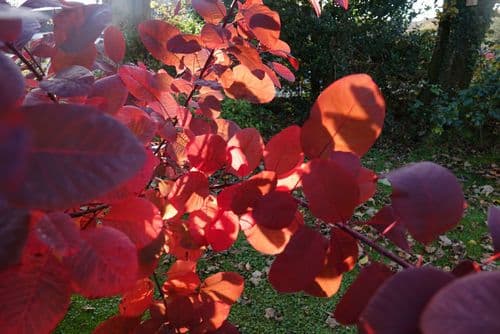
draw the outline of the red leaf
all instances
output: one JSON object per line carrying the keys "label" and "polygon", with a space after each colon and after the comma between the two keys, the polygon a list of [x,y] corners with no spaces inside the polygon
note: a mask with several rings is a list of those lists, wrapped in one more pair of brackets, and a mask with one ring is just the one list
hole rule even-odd
{"label": "red leaf", "polygon": [[179,34],[172,37],[167,41],[167,50],[173,53],[185,54],[189,54],[197,52],[201,50],[201,41],[199,35],[185,34]]}
{"label": "red leaf", "polygon": [[219,0],[192,0],[192,6],[198,13],[207,23],[218,24],[226,15],[226,9],[223,3]]}
{"label": "red leaf", "polygon": [[457,277],[462,277],[471,274],[481,272],[481,267],[477,262],[469,260],[462,260],[462,261],[458,263],[452,271],[452,274],[456,276]]}
{"label": "red leaf", "polygon": [[150,20],[140,23],[138,27],[139,35],[143,44],[150,53],[154,57],[167,65],[178,66],[180,61],[178,57],[167,50],[167,41],[171,38],[181,33],[180,30],[174,26],[162,20]]}
{"label": "red leaf", "polygon": [[71,66],[78,65],[85,67],[90,70],[93,66],[94,63],[97,56],[97,50],[95,44],[90,44],[83,50],[77,53],[66,52],[62,49],[56,48],[54,53],[51,59],[51,68],[55,71],[53,72],[58,72],[66,68]]}
{"label": "red leaf", "polygon": [[133,334],[138,326],[141,320],[139,317],[128,317],[120,315],[116,315],[100,323],[94,330],[91,334]]}
{"label": "red leaf", "polygon": [[39,87],[47,92],[52,93],[61,97],[67,97],[86,96],[91,92],[94,81],[94,76],[87,68],[76,65],[65,68],[57,73],[51,80],[44,80],[39,83]]}
{"label": "red leaf", "polygon": [[290,226],[294,220],[298,205],[298,203],[290,193],[286,191],[272,191],[257,200],[252,215],[256,223],[266,228],[277,230]]}
{"label": "red leaf", "polygon": [[12,202],[24,206],[51,210],[70,207],[86,202],[112,189],[135,174],[144,163],[145,157],[144,148],[124,126],[110,117],[89,107],[65,104],[40,105],[22,108],[33,138],[26,169],[26,177],[17,191],[9,195]]}
{"label": "red leaf", "polygon": [[149,148],[146,152],[146,160],[143,166],[134,176],[118,186],[118,187],[109,192],[104,195],[99,197],[99,201],[106,203],[113,203],[118,202],[130,197],[136,196],[144,190],[151,179],[153,175],[153,172],[159,164],[159,160]]}
{"label": "red leaf", "polygon": [[281,64],[276,62],[272,62],[272,67],[275,72],[281,77],[286,80],[290,82],[295,82],[295,75],[285,66]]}
{"label": "red leaf", "polygon": [[500,252],[500,207],[496,206],[491,206],[488,211],[488,218],[487,220],[490,233],[492,238],[495,251],[496,252]]}
{"label": "red leaf", "polygon": [[227,158],[229,166],[227,167],[228,172],[240,177],[250,174],[259,164],[262,157],[264,145],[259,132],[253,128],[247,128],[239,131],[227,142]]}
{"label": "red leaf", "polygon": [[395,215],[392,206],[386,206],[377,212],[377,213],[367,224],[371,225],[396,245],[404,250],[409,251],[410,249],[406,235],[406,228],[400,223]]}
{"label": "red leaf", "polygon": [[312,5],[316,15],[319,17],[321,14],[322,10],[318,0],[309,0],[310,4]]}
{"label": "red leaf", "polygon": [[9,266],[18,263],[21,258],[23,248],[26,242],[28,236],[30,219],[30,215],[29,211],[22,209],[9,208],[0,210],[0,272]]}
{"label": "red leaf", "polygon": [[[14,42],[22,32],[22,19],[15,17],[8,17],[11,15],[7,14],[8,16],[0,18],[0,41],[7,42]],[[6,10],[10,12],[10,8],[3,7],[2,11]]]}
{"label": "red leaf", "polygon": [[157,129],[157,125],[145,111],[137,107],[128,105],[121,108],[114,116],[117,119],[128,128],[135,134],[139,141],[145,145],[149,143],[154,137]]}
{"label": "red leaf", "polygon": [[231,211],[220,211],[216,219],[211,223],[206,231],[206,237],[207,241],[212,247],[214,251],[221,251],[229,249],[233,245],[237,238],[240,228],[238,216],[237,216]]}
{"label": "red leaf", "polygon": [[319,157],[329,153],[331,147],[336,151],[343,151],[352,152],[360,156],[365,154],[381,133],[385,115],[385,103],[378,87],[367,74],[356,74],[347,76],[336,81],[321,93],[311,110],[310,118],[304,125],[301,138],[304,151],[309,158]]}
{"label": "red leaf", "polygon": [[225,141],[227,141],[235,134],[240,130],[239,126],[234,122],[230,120],[226,120],[221,118],[219,118],[215,120],[215,121],[217,125],[217,134],[222,137]]}
{"label": "red leaf", "polygon": [[1,272],[0,278],[0,327],[3,333],[29,334],[38,333],[50,333],[63,318],[69,306],[71,293],[69,277],[59,261],[47,252],[41,253],[30,262]]}
{"label": "red leaf", "polygon": [[123,59],[125,55],[126,48],[124,36],[118,27],[114,26],[108,26],[104,31],[104,50],[106,55],[112,60],[116,63],[120,63]]}
{"label": "red leaf", "polygon": [[266,5],[254,5],[242,11],[244,17],[247,25],[250,30],[264,46],[271,48],[276,44],[279,39],[281,26],[279,14],[277,12],[270,10]]}
{"label": "red leaf", "polygon": [[188,172],[176,180],[176,181],[168,197],[169,204],[168,202],[164,218],[165,219],[170,219],[174,217],[179,217],[183,214],[195,211],[202,207],[205,199],[209,194],[208,183],[208,179],[203,173],[197,172]]}
{"label": "red leaf", "polygon": [[61,212],[54,212],[43,216],[36,225],[35,230],[39,239],[50,248],[57,257],[63,257],[73,255],[80,249],[80,234],[79,229],[70,216]]}
{"label": "red leaf", "polygon": [[299,166],[303,162],[304,156],[300,143],[300,127],[295,125],[286,128],[271,138],[271,139],[267,144],[264,151],[264,162],[266,169],[275,171],[279,175],[286,173]]}
{"label": "red leaf", "polygon": [[142,315],[146,309],[148,309],[153,301],[154,291],[154,284],[149,278],[145,278],[137,281],[134,287],[123,295],[119,305],[119,309],[120,315],[127,317],[137,317]]}
{"label": "red leaf", "polygon": [[[277,230],[275,229],[270,229],[253,223],[255,222],[250,222],[252,226],[244,230],[248,243],[258,251],[264,254],[273,255],[279,254],[283,251],[293,235],[298,230],[300,226],[304,224],[301,213],[298,210],[295,215],[294,219],[290,225],[282,229]],[[242,220],[252,218],[245,215],[240,219]]]}
{"label": "red leaf", "polygon": [[156,206],[150,202],[142,198],[137,197],[133,197],[124,201],[116,203],[112,205],[110,211],[106,216],[102,218],[102,223],[107,226],[110,226],[125,233],[138,249],[145,247],[158,237],[163,227],[163,221],[160,212]]}
{"label": "red leaf", "polygon": [[356,183],[352,176],[336,163],[330,160],[314,159],[307,163],[302,181],[304,193],[309,203],[309,207],[312,213],[318,218],[330,223],[343,222],[347,221],[352,215],[356,206],[358,205],[359,191]]}
{"label": "red leaf", "polygon": [[169,297],[177,295],[189,295],[196,292],[200,285],[200,280],[196,272],[196,262],[190,261],[178,260],[172,264],[167,273],[167,279],[163,285],[163,289]]}
{"label": "red leaf", "polygon": [[335,0],[338,5],[342,7],[342,8],[346,10],[348,9],[349,1],[350,0]]}
{"label": "red leaf", "polygon": [[421,267],[408,269],[401,271],[385,281],[370,300],[360,316],[360,326],[365,329],[368,328],[372,330],[376,333],[398,334],[403,333],[419,333],[419,321],[421,314],[429,300],[442,288],[454,280],[453,274],[443,272],[431,267]]}
{"label": "red leaf", "polygon": [[89,98],[96,98],[100,97],[103,98],[102,101],[97,104],[96,107],[110,114],[116,113],[125,103],[128,96],[128,91],[123,82],[118,75],[113,75],[102,78],[98,80],[94,83],[92,91],[89,96]]}
{"label": "red leaf", "polygon": [[252,103],[258,104],[259,103],[268,103],[275,97],[275,88],[273,82],[265,72],[258,70],[251,71],[245,65],[238,65],[233,68],[232,84],[228,87],[224,87],[224,90],[227,96],[233,99],[244,99]]}
{"label": "red leaf", "polygon": [[500,272],[496,272],[485,272],[466,276],[453,282],[446,286],[435,294],[427,305],[420,319],[420,327],[423,334],[434,333],[452,333],[456,334],[481,333],[500,333],[500,320],[497,313],[500,309]]}
{"label": "red leaf", "polygon": [[361,269],[361,270],[356,279],[349,287],[337,305],[334,314],[335,319],[344,325],[352,325],[358,322],[358,319],[361,313],[377,290],[384,282],[387,279],[394,274],[388,267],[380,263],[374,262],[369,265]]}
{"label": "red leaf", "polygon": [[2,114],[12,108],[20,104],[21,100],[25,92],[25,80],[16,64],[8,57],[3,52],[0,56],[0,78],[8,78],[8,80],[0,80],[0,104],[2,107],[0,114]]}
{"label": "red leaf", "polygon": [[208,23],[203,26],[203,27],[200,33],[201,40],[204,46],[210,49],[217,49],[229,47],[228,46],[230,35],[228,30],[220,26]]}
{"label": "red leaf", "polygon": [[327,249],[327,241],[320,233],[306,226],[301,226],[293,236],[283,252],[277,256],[271,267],[269,274],[269,281],[274,288],[279,292],[297,292],[306,288],[314,279],[322,269]]}
{"label": "red leaf", "polygon": [[65,266],[70,270],[74,285],[77,292],[88,298],[98,298],[111,296],[122,293],[130,289],[136,281],[138,270],[138,264],[136,247],[124,233],[110,227],[103,226],[87,230],[83,230],[81,234],[82,240],[81,248],[79,252],[73,256],[64,260]]}
{"label": "red leaf", "polygon": [[6,193],[16,189],[23,180],[26,167],[27,155],[30,144],[30,134],[25,124],[23,112],[13,109],[13,112],[8,112],[0,111],[0,161],[3,161],[0,165],[0,197],[3,197]]}
{"label": "red leaf", "polygon": [[447,169],[431,162],[421,162],[412,164],[389,173],[387,177],[392,185],[392,206],[399,221],[405,225],[412,236],[421,243],[429,243],[439,235],[449,230],[458,224],[463,214],[464,200],[462,189],[455,176]]}
{"label": "red leaf", "polygon": [[192,166],[209,175],[220,169],[226,162],[226,142],[220,136],[212,134],[195,136],[187,145],[187,156]]}
{"label": "red leaf", "polygon": [[226,210],[230,209],[239,215],[245,213],[249,210],[254,208],[258,200],[263,196],[267,194],[276,188],[276,173],[268,171],[264,171],[253,176],[249,179],[241,183],[223,190],[218,197],[218,202],[220,207]]}
{"label": "red leaf", "polygon": [[158,96],[160,95],[154,75],[149,71],[145,69],[138,66],[128,65],[123,65],[119,67],[118,73],[120,77],[131,94],[138,99],[143,100],[146,102],[151,102],[156,101]]}
{"label": "red leaf", "polygon": [[200,292],[208,296],[216,302],[222,302],[231,305],[237,301],[243,291],[244,287],[244,279],[239,274],[232,272],[220,272],[206,278],[200,288]]}

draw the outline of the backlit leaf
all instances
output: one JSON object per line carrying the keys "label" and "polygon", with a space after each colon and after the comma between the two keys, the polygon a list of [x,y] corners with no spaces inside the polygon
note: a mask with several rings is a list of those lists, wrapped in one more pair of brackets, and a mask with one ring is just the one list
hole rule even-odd
{"label": "backlit leaf", "polygon": [[80,250],[77,254],[64,260],[64,264],[70,272],[74,283],[74,287],[77,292],[88,298],[98,298],[111,296],[122,293],[130,289],[135,284],[138,272],[138,263],[136,247],[124,233],[113,228],[104,226],[81,231],[82,242]]}
{"label": "backlit leaf", "polygon": [[358,205],[359,191],[356,182],[350,174],[337,164],[331,160],[315,159],[307,163],[302,181],[304,193],[309,203],[309,207],[313,215],[329,223],[344,222],[348,220],[354,212],[354,208]]}
{"label": "backlit leaf", "polygon": [[302,226],[292,237],[283,252],[277,256],[272,265],[269,274],[269,281],[274,288],[279,292],[297,292],[302,290],[308,286],[322,269],[327,249],[327,241],[320,233],[306,226]]}
{"label": "backlit leaf", "polygon": [[204,20],[208,23],[217,24],[225,17],[226,13],[226,9],[223,2],[219,0],[192,0],[192,6]]}
{"label": "backlit leaf", "polygon": [[300,143],[300,127],[294,125],[286,128],[271,138],[265,147],[264,154],[264,163],[267,170],[274,170],[279,176],[287,172],[288,172],[302,163],[304,156]]}
{"label": "backlit leaf", "polygon": [[259,132],[253,128],[248,128],[238,131],[227,143],[227,148],[226,150],[228,158],[228,171],[233,174],[242,177],[251,173],[259,164],[262,157],[264,145]]}
{"label": "backlit leaf", "polygon": [[119,305],[119,311],[122,316],[131,317],[136,317],[141,315],[150,305],[153,301],[154,289],[154,284],[149,278],[145,278],[137,281],[134,287],[123,295]]}
{"label": "backlit leaf", "polygon": [[274,99],[275,93],[275,88],[273,82],[265,72],[261,70],[250,71],[245,65],[238,65],[233,68],[233,81],[229,88],[224,87],[224,90],[227,96],[233,99],[244,99],[252,103],[267,103]]}
{"label": "backlit leaf", "polygon": [[365,154],[381,133],[385,115],[385,103],[379,88],[367,74],[356,74],[344,77],[336,81],[324,90],[317,99],[311,110],[310,118],[304,125],[301,138],[304,151],[309,158],[319,157],[329,153],[329,150],[352,152],[360,156]]}
{"label": "backlit leaf", "polygon": [[125,41],[124,37],[120,29],[115,26],[108,26],[104,32],[104,50],[106,55],[112,60],[116,63],[118,63],[122,61],[125,55],[126,48]]}
{"label": "backlit leaf", "polygon": [[209,175],[221,168],[226,162],[226,142],[220,136],[212,134],[195,136],[187,145],[187,155],[191,165],[199,170],[208,174]]}

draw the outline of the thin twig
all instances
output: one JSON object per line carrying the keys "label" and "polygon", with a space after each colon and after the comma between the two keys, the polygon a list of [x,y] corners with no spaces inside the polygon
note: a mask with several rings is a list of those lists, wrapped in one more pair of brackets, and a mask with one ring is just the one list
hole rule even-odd
{"label": "thin twig", "polygon": [[[369,246],[377,252],[395,262],[404,268],[410,268],[414,267],[413,265],[384,247],[378,244],[373,240],[362,234],[354,230],[350,227],[345,224],[341,223],[332,224],[349,234],[356,239],[360,240],[360,241]],[[308,203],[302,199],[296,197],[296,201],[302,206],[306,208],[310,208],[309,207]]]}
{"label": "thin twig", "polygon": [[106,204],[102,204],[88,209],[75,212],[68,214],[73,218],[85,216],[85,215],[98,212],[106,209],[110,206]]}
{"label": "thin twig", "polygon": [[36,59],[32,53],[30,52],[28,48],[24,47],[25,52],[29,55],[32,61],[37,67],[42,75],[43,77],[45,74],[45,72],[41,66],[41,65]]}
{"label": "thin twig", "polygon": [[[42,81],[44,79],[44,75],[38,72],[38,71],[28,59],[11,43],[6,43],[6,46],[22,61],[35,76],[38,81]],[[51,93],[47,93],[48,96],[53,102],[58,103],[58,102],[55,96]]]}

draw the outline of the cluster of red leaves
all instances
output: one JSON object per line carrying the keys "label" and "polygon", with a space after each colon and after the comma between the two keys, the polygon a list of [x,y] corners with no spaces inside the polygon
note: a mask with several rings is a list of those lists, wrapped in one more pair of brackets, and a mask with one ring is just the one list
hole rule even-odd
{"label": "cluster of red leaves", "polygon": [[[299,65],[285,42],[279,39],[281,25],[278,14],[258,0],[235,1],[228,11],[219,0],[192,0],[192,5],[206,23],[199,35],[186,34],[164,21],[152,20],[138,25],[140,39],[151,54],[173,71],[152,72],[143,64],[121,64],[126,50],[122,33],[110,24],[109,7],[62,2],[62,9],[54,18],[54,32],[30,43],[32,12],[27,9],[41,6],[45,1],[29,0],[22,9],[0,8],[0,37],[2,49],[15,55],[0,54],[0,87],[0,306],[0,328],[7,333],[44,333],[52,331],[65,314],[73,292],[91,298],[122,295],[118,314],[99,325],[95,333],[236,333],[238,329],[226,321],[230,308],[243,292],[243,279],[237,273],[221,272],[200,281],[195,264],[207,248],[222,252],[232,246],[241,230],[255,250],[277,256],[269,271],[269,281],[278,292],[304,292],[317,297],[329,297],[338,291],[343,273],[353,270],[358,258],[358,242],[348,223],[355,209],[375,194],[378,176],[359,162],[380,135],[385,117],[385,103],[377,86],[367,74],[349,75],[333,83],[319,96],[303,126],[289,126],[265,143],[256,129],[240,129],[234,122],[219,118],[223,96],[262,104],[273,99],[282,79],[294,81],[291,69],[275,61],[262,62],[262,54],[287,60],[294,69]],[[344,324],[358,324],[361,331],[372,333],[448,333],[449,319],[460,316],[463,332],[498,329],[498,273],[467,274],[478,270],[477,264],[464,262],[451,274],[429,267],[407,269],[397,274],[378,262],[364,268],[336,309],[336,317]],[[367,222],[400,247],[408,249],[406,234],[425,244],[458,224],[464,209],[464,197],[456,178],[447,169],[427,161],[400,168],[385,176],[393,187],[392,202]],[[159,300],[154,298],[153,275],[164,252],[178,259],[167,272]],[[316,227],[304,224],[299,204],[308,207],[312,215],[332,227],[327,238]],[[499,238],[498,209],[491,209],[490,224],[497,253]],[[470,299],[476,301],[474,318],[458,306]],[[51,63],[46,76],[33,57],[48,58]],[[100,48],[93,42],[103,31],[104,45]],[[25,66],[29,73],[24,76],[16,62]],[[482,319],[480,325],[470,319]]]}

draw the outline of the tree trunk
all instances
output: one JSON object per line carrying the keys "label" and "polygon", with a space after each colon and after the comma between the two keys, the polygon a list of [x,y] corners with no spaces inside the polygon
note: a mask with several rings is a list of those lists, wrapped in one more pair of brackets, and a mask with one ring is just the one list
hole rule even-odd
{"label": "tree trunk", "polygon": [[438,36],[429,67],[428,75],[430,84],[438,84],[447,92],[452,94],[458,90],[463,89],[468,87],[471,81],[477,60],[479,56],[479,50],[485,34],[490,24],[494,4],[495,0],[479,0],[476,6],[466,6],[466,0],[445,0],[439,23]]}
{"label": "tree trunk", "polygon": [[131,30],[135,31],[137,29],[137,25],[142,22],[151,18],[150,0],[104,0],[104,2],[110,5],[112,9],[113,17],[113,24],[114,24],[123,28],[126,30]]}

